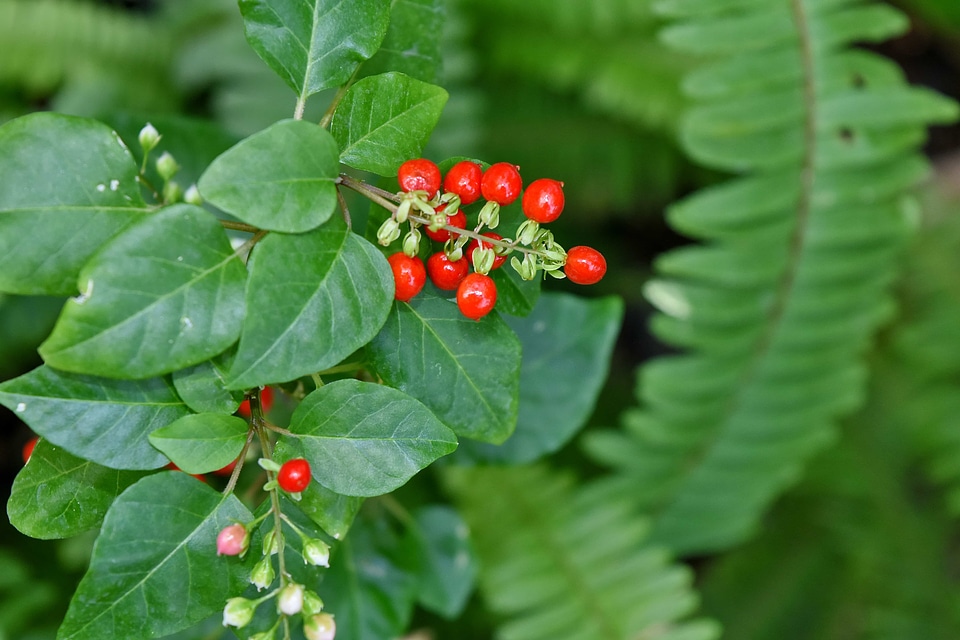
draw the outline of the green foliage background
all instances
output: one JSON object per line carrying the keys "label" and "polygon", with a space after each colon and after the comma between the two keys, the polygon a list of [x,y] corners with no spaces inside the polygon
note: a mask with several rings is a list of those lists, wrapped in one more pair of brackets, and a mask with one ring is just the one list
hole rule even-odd
{"label": "green foliage background", "polygon": [[[569,206],[557,235],[600,247],[608,255],[610,274],[593,294],[621,294],[629,310],[612,371],[585,436],[540,467],[459,469],[441,475],[443,488],[473,528],[481,565],[480,588],[462,619],[450,621],[418,609],[411,626],[445,638],[715,638],[747,639],[960,638],[956,515],[960,512],[960,336],[955,329],[960,310],[960,192],[937,193],[920,150],[927,125],[954,122],[957,107],[930,92],[908,88],[898,67],[876,53],[892,54],[944,90],[958,86],[960,20],[952,3],[923,0],[900,4],[807,0],[449,0],[436,27],[444,68],[438,81],[451,97],[426,154],[436,159],[458,155],[519,163],[527,176],[551,176],[566,181]],[[149,119],[170,137],[187,181],[236,140],[291,114],[290,90],[247,47],[236,5],[229,0],[168,0],[142,12],[71,0],[0,0],[0,120],[42,108],[98,118],[127,133]],[[0,539],[0,638],[50,638],[90,552],[89,535],[44,545],[2,528]],[[57,299],[4,296],[0,298],[0,379],[29,370],[61,304]],[[4,417],[3,480],[12,479],[27,432],[9,414]],[[940,51],[935,60],[901,55],[912,47]],[[940,131],[934,148],[949,153],[950,137]],[[215,621],[194,637],[217,637]],[[685,355],[653,358],[676,348]]]}

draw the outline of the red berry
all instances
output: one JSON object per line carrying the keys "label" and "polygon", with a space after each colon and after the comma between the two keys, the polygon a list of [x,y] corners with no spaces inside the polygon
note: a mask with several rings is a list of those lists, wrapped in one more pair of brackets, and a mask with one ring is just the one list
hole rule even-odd
{"label": "red berry", "polygon": [[471,273],[461,282],[457,290],[457,304],[462,314],[470,319],[478,320],[488,314],[495,306],[497,295],[496,285],[490,276],[476,273]]}
{"label": "red berry", "polygon": [[214,475],[223,476],[227,477],[231,475],[238,462],[236,459],[225,466],[219,469],[212,472]]}
{"label": "red berry", "polygon": [[564,207],[563,183],[555,180],[543,178],[534,181],[527,186],[522,199],[522,208],[526,217],[539,223],[550,223],[558,218]]}
{"label": "red berry", "polygon": [[469,272],[469,263],[465,257],[453,262],[444,252],[440,251],[430,256],[426,265],[428,274],[434,285],[443,290],[455,290]]}
{"label": "red berry", "polygon": [[[169,462],[165,468],[176,471],[182,471],[175,463]],[[200,481],[206,483],[206,479],[205,475],[201,474],[190,474],[191,476]]]}
{"label": "red berry", "polygon": [[461,204],[465,206],[474,202],[481,196],[481,183],[483,171],[481,166],[475,162],[469,161],[461,161],[454,165],[448,172],[444,179],[443,184],[444,191],[460,195]]}
{"label": "red berry", "polygon": [[393,273],[395,285],[395,299],[404,302],[409,301],[421,291],[426,281],[426,269],[420,257],[411,257],[401,251],[390,256],[388,260]]}
{"label": "red berry", "polygon": [[426,191],[429,197],[433,197],[441,187],[442,174],[436,164],[429,160],[420,158],[406,161],[399,168],[397,177],[401,189],[406,192],[421,190]]}
{"label": "red berry", "polygon": [[[273,392],[270,386],[263,388],[260,392],[260,400],[262,412],[267,413],[273,405]],[[249,418],[251,414],[250,404],[249,399],[244,399],[241,403],[237,411],[240,416],[247,418]]]}
{"label": "red berry", "polygon": [[[426,226],[423,228],[427,236],[433,240],[439,242],[445,242],[450,238],[451,234],[447,229],[440,229],[436,231],[432,231]],[[465,228],[467,223],[466,215],[460,209],[452,216],[448,216],[446,224],[460,228]],[[443,211],[439,207],[436,211]],[[441,205],[444,207],[447,205]]]}
{"label": "red berry", "polygon": [[[480,246],[480,242],[476,239],[471,239],[467,246],[466,255],[472,262],[473,259],[473,252]],[[495,254],[493,265],[490,270],[496,269],[503,265],[507,258],[506,255]],[[502,236],[494,232],[485,232],[480,235],[496,240],[503,240]],[[484,249],[490,249],[494,248],[494,245],[488,243],[484,243]]]}
{"label": "red berry", "polygon": [[39,439],[39,436],[34,436],[29,440],[25,443],[22,449],[22,456],[24,464],[28,462],[37,443]]}
{"label": "red berry", "polygon": [[496,202],[503,206],[509,205],[518,198],[522,190],[522,180],[517,167],[508,163],[502,162],[491,165],[484,173],[481,182],[481,193],[486,200]]}
{"label": "red berry", "polygon": [[601,253],[591,247],[583,246],[576,246],[567,251],[567,260],[564,266],[564,272],[569,279],[576,284],[587,285],[594,284],[600,281],[605,274],[607,268],[605,259]]}
{"label": "red berry", "polygon": [[277,475],[277,481],[281,489],[287,492],[296,493],[303,491],[309,485],[311,478],[311,471],[309,462],[302,458],[294,458],[284,463],[281,467]]}

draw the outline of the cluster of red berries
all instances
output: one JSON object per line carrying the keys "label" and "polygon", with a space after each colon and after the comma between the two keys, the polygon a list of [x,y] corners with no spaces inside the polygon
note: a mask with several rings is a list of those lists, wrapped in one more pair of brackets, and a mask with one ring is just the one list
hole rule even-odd
{"label": "cluster of red berries", "polygon": [[[564,207],[563,182],[545,178],[532,181],[525,189],[517,166],[504,162],[493,164],[484,171],[480,164],[467,160],[456,163],[444,177],[438,166],[430,160],[419,158],[403,163],[398,172],[401,202],[391,218],[385,221],[378,232],[378,239],[385,247],[400,237],[400,224],[409,221],[411,228],[403,239],[403,249],[388,258],[394,276],[396,300],[407,302],[424,288],[427,276],[440,290],[455,291],[459,310],[468,318],[479,320],[494,308],[497,296],[496,285],[488,274],[503,265],[512,251],[525,253],[523,261],[513,258],[510,265],[525,279],[532,280],[540,270],[559,278],[566,277],[578,284],[595,284],[605,275],[606,263],[599,251],[581,245],[566,251],[554,241],[552,233],[539,226],[557,220]],[[518,228],[515,241],[483,228],[494,229],[499,223],[499,209],[516,201],[522,195],[521,206],[527,220]],[[445,246],[431,254],[425,264],[419,256],[420,228],[421,224],[428,238]],[[477,202],[482,197],[487,201],[478,214],[478,223],[471,231],[468,227],[466,214],[459,208]]]}

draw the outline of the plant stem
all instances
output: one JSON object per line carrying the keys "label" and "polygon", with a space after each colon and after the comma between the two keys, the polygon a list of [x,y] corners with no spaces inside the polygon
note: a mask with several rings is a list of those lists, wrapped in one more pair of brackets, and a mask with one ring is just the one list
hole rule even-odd
{"label": "plant stem", "polygon": [[237,459],[236,464],[232,472],[227,485],[222,494],[226,495],[234,491],[244,461],[255,434],[255,429],[249,428],[246,441],[238,458]]}
{"label": "plant stem", "polygon": [[345,199],[339,188],[336,191],[339,204],[348,228],[348,229],[352,229],[352,222],[349,210]]}
{"label": "plant stem", "polygon": [[220,225],[227,229],[251,233],[254,234],[262,230],[256,227],[245,223],[221,219],[219,219]]}
{"label": "plant stem", "polygon": [[295,120],[302,120],[305,108],[306,100],[307,98],[305,94],[298,95],[298,97],[295,108],[294,116],[293,116]]}

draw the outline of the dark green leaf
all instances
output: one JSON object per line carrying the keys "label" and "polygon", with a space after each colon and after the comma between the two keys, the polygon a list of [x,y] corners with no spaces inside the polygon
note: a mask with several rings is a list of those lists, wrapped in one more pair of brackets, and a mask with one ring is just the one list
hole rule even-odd
{"label": "dark green leaf", "polygon": [[219,156],[201,176],[198,187],[206,200],[243,221],[263,229],[292,233],[308,231],[326,222],[336,209],[337,201],[335,180],[339,174],[339,152],[336,141],[325,129],[314,124],[297,120],[283,120],[243,140]]}
{"label": "dark green leaf", "polygon": [[59,372],[44,365],[26,374],[0,384],[0,403],[12,410],[37,433],[72,454],[115,469],[151,469],[163,466],[168,460],[148,443],[147,435],[190,412],[177,396],[171,384],[165,379],[157,378],[137,381],[109,379]]}
{"label": "dark green leaf", "polygon": [[454,434],[433,416],[427,408],[412,398],[394,389],[380,385],[345,379],[324,386],[308,395],[294,412],[289,429],[300,437],[305,456],[311,463],[314,477],[319,483],[340,494],[356,496],[376,496],[394,490],[436,459],[453,451],[457,444]]}
{"label": "dark green leaf", "polygon": [[243,392],[226,390],[226,370],[230,367],[223,357],[219,357],[197,364],[192,367],[174,372],[172,378],[178,394],[191,409],[198,413],[213,413],[234,414],[243,399]]}
{"label": "dark green leaf", "polygon": [[340,145],[342,162],[355,168],[387,176],[395,175],[400,165],[406,160],[420,156],[448,98],[447,92],[441,88],[398,73],[386,73],[360,80],[350,88],[339,105],[331,124],[331,132]]}
{"label": "dark green leaf", "polygon": [[223,495],[183,473],[169,471],[144,478],[125,491],[114,503],[107,515],[93,552],[89,569],[79,585],[58,635],[58,640],[102,640],[106,638],[152,638],[167,635],[198,622],[222,609],[227,598],[243,591],[247,583],[247,571],[236,558],[218,557],[216,553],[216,536],[222,528],[236,521],[249,521],[253,516],[233,494]]}
{"label": "dark green leaf", "polygon": [[410,525],[402,553],[415,564],[419,583],[418,599],[424,607],[447,618],[453,618],[460,614],[474,586],[477,574],[478,564],[470,539],[468,526],[451,507],[433,506],[420,509],[414,513],[414,520]]}
{"label": "dark green leaf", "polygon": [[260,57],[304,100],[316,92],[345,83],[360,63],[369,58],[377,51],[387,31],[390,12],[389,0],[351,0],[350,4],[338,0],[240,0],[240,10],[244,20],[247,40]]}
{"label": "dark green leaf", "polygon": [[143,472],[113,470],[76,457],[51,444],[44,438],[37,443],[27,464],[14,480],[7,509],[11,524],[24,534],[35,538],[46,539],[71,537],[99,526],[112,502],[123,490],[144,476]]}
{"label": "dark green leaf", "polygon": [[462,316],[455,303],[425,291],[408,303],[396,303],[383,328],[367,349],[371,363],[383,380],[392,386],[420,400],[460,436],[496,443],[502,442],[514,431],[517,414],[520,364],[520,345],[514,333],[495,312],[479,321],[472,321]]}
{"label": "dark green leaf", "polygon": [[290,380],[334,365],[369,341],[381,327],[388,312],[393,295],[393,279],[385,258],[375,247],[351,232],[338,215],[318,229],[299,235],[270,234],[256,246],[249,263],[250,274],[246,292],[248,313],[245,319],[239,349],[230,372],[228,388],[245,388]]}
{"label": "dark green leaf", "polygon": [[86,261],[110,238],[144,214],[144,204],[136,178],[138,171],[129,150],[109,127],[92,120],[49,113],[35,113],[0,126],[0,250],[0,290],[12,293],[64,295],[76,294],[77,276]]}
{"label": "dark green leaf", "polygon": [[365,75],[373,75],[390,71],[398,71],[425,82],[438,83],[441,67],[440,43],[443,24],[443,6],[441,0],[393,0],[390,15],[389,28],[378,52],[371,59],[364,63],[361,72]]}
{"label": "dark green leaf", "polygon": [[616,298],[585,299],[565,294],[544,294],[533,312],[525,318],[505,318],[521,340],[523,354],[520,378],[520,406],[516,432],[499,447],[482,443],[464,442],[458,455],[467,455],[481,460],[524,464],[560,449],[583,427],[593,408],[607,373],[611,354],[623,311],[622,302]]}
{"label": "dark green leaf", "polygon": [[68,301],[52,333],[39,349],[47,364],[65,370],[111,377],[145,378],[180,369],[203,361],[227,349],[238,337],[243,314],[244,269],[215,216],[192,205],[175,205],[152,215],[115,238],[80,271],[81,296]]}
{"label": "dark green leaf", "polygon": [[242,418],[215,413],[205,413],[185,416],[151,433],[149,437],[150,443],[162,452],[182,470],[190,474],[201,474],[217,470],[237,459],[247,438],[248,423]]}

